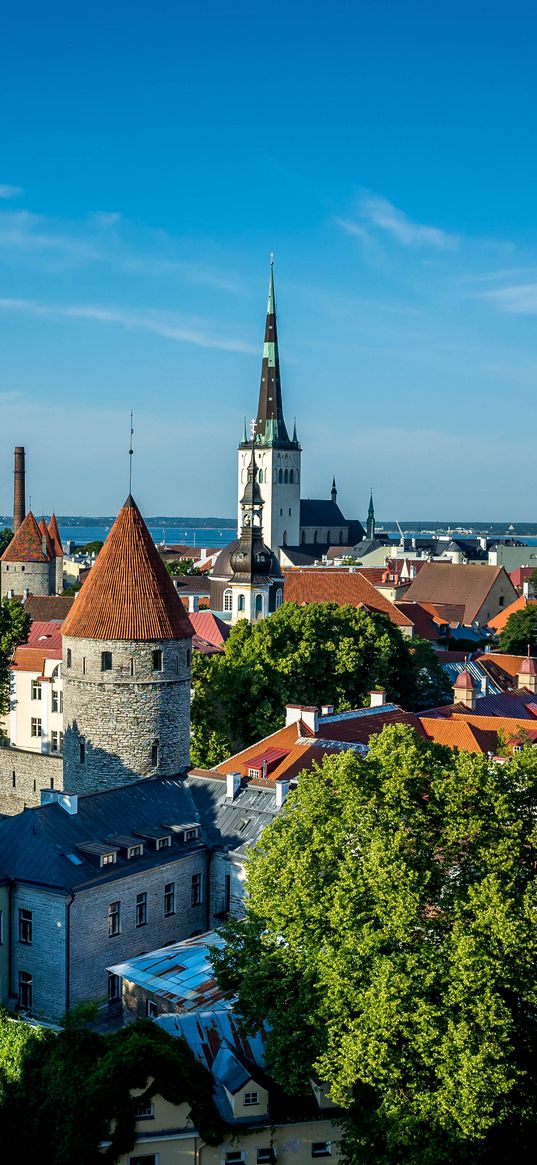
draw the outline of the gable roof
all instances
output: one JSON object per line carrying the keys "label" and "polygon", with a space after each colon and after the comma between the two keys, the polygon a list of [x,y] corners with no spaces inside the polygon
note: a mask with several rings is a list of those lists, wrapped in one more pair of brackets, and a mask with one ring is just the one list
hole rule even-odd
{"label": "gable roof", "polygon": [[189,613],[189,618],[196,635],[208,643],[221,648],[225,643],[229,635],[231,629],[229,625],[215,615],[210,611],[199,611]]}
{"label": "gable roof", "polygon": [[311,527],[317,526],[324,527],[337,527],[346,526],[347,523],[337,503],[327,499],[300,499],[300,526]]}
{"label": "gable roof", "polygon": [[104,640],[131,640],[135,641],[176,640],[191,637],[193,633],[190,621],[139,510],[130,494],[118,515],[96,560],[64,622],[62,630],[64,636]]}
{"label": "gable roof", "polygon": [[75,595],[43,596],[30,595],[24,603],[24,609],[30,616],[32,620],[47,622],[53,621],[62,623],[74,603],[75,599]]}
{"label": "gable roof", "polygon": [[361,572],[353,569],[333,567],[283,569],[285,582],[284,593],[284,600],[303,604],[317,602],[333,602],[340,606],[349,604],[355,607],[364,607],[386,615],[392,623],[400,627],[412,627],[412,622],[408,617],[375,588]]}
{"label": "gable roof", "polygon": [[520,610],[524,610],[529,605],[537,605],[537,599],[529,599],[524,596],[519,596],[508,606],[504,608],[493,618],[489,620],[488,626],[498,633],[503,631],[510,616],[514,613]]}
{"label": "gable roof", "polygon": [[30,509],[1,557],[0,561],[11,562],[47,562],[51,560],[47,550],[43,548],[43,536],[32,512]]}
{"label": "gable roof", "polygon": [[415,629],[416,635],[424,639],[434,642],[441,638],[441,634],[440,627],[447,625],[441,622],[439,618],[434,616],[431,610],[427,609],[427,605],[415,601],[411,602],[404,600],[396,600],[396,606],[401,611],[409,618]]}
{"label": "gable roof", "polygon": [[515,590],[504,568],[485,565],[470,565],[436,562],[427,562],[412,581],[405,597],[406,601],[424,601],[433,603],[441,615],[451,618],[451,611],[462,611],[462,622],[469,624],[474,622],[486,601],[493,586],[499,578],[503,578],[507,595],[516,598]]}

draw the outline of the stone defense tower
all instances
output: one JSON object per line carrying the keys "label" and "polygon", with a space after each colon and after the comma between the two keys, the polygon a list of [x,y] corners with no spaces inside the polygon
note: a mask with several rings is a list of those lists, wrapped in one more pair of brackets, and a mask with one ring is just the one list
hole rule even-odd
{"label": "stone defense tower", "polygon": [[122,785],[145,776],[171,776],[187,768],[189,759],[192,626],[137,506],[129,494],[88,577],[63,625],[64,741],[64,787],[68,792],[81,793]]}
{"label": "stone defense tower", "polygon": [[[264,534],[268,545],[276,554],[282,545],[298,546],[300,542],[300,497],[301,449],[295,430],[291,441],[286,428],[283,411],[277,331],[273,265],[271,259],[267,312],[258,409],[255,423],[257,476],[262,495]],[[251,449],[246,429],[238,451],[238,532],[240,537],[242,525],[242,499],[247,480]]]}
{"label": "stone defense tower", "polygon": [[231,554],[230,565],[233,573],[229,583],[232,594],[232,624],[246,617],[251,623],[261,620],[269,614],[271,587],[278,582],[283,589],[283,580],[277,559],[263,541],[262,519],[263,505],[261,490],[256,471],[256,454],[257,448],[254,437],[251,444],[251,454],[246,487],[241,500],[241,531],[239,540]]}
{"label": "stone defense tower", "polygon": [[25,518],[26,512],[25,487],[25,451],[24,447],[15,447],[14,452],[14,495],[13,518],[13,533],[15,534]]}
{"label": "stone defense tower", "polygon": [[56,561],[51,541],[45,528],[45,533],[40,529],[32,512],[29,510],[0,559],[0,592],[3,597],[11,593],[20,598],[28,591],[33,595],[42,596],[54,595],[56,591]]}

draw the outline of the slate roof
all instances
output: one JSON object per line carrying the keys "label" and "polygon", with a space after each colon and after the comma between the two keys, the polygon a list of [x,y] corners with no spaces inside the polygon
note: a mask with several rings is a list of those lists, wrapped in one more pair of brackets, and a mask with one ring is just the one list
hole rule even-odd
{"label": "slate roof", "polygon": [[284,600],[302,604],[316,602],[333,602],[340,606],[349,604],[355,607],[364,607],[387,615],[391,622],[400,627],[412,627],[411,620],[375,588],[359,570],[335,567],[288,568],[284,570]]}
{"label": "slate roof", "polygon": [[30,509],[2,555],[0,561],[11,562],[49,562],[50,558],[48,552],[43,550],[43,537],[33,514]]}
{"label": "slate roof", "polygon": [[438,562],[427,562],[413,580],[405,596],[406,601],[424,601],[433,603],[441,615],[468,624],[473,623],[486,602],[492,587],[501,575],[505,576],[506,591],[512,590],[514,599],[516,595],[504,568],[478,564],[474,567],[468,565]]}
{"label": "slate roof", "polygon": [[327,499],[300,499],[300,527],[346,527],[347,523],[337,503]]}
{"label": "slate roof", "polygon": [[225,777],[209,770],[191,770],[186,780],[203,833],[210,845],[240,852],[252,845],[259,837],[264,827],[273,820],[277,812],[274,784],[264,789],[251,782],[242,787],[233,802],[227,799]]}
{"label": "slate roof", "polygon": [[110,531],[105,542],[62,628],[64,636],[104,640],[158,641],[183,639],[192,637],[192,628],[176,590],[138,508],[130,494]]}
{"label": "slate roof", "polygon": [[211,961],[211,952],[213,948],[221,949],[225,944],[223,938],[215,932],[206,932],[201,936],[170,944],[164,947],[110,966],[107,970],[176,1006],[179,1011],[189,1012],[219,1008],[226,1008],[230,1006],[216,980]]}
{"label": "slate roof", "polygon": [[[204,844],[200,839],[182,843],[172,832],[172,846],[158,851],[146,843],[142,857],[128,859],[119,851],[116,863],[100,869],[98,863],[87,853],[75,848],[88,842],[103,843],[120,833],[136,836],[138,831],[155,829],[164,833],[172,831],[162,827],[192,823],[196,818],[195,807],[188,788],[182,778],[145,778],[128,786],[78,797],[78,813],[70,814],[56,801],[36,808],[26,808],[22,813],[0,820],[0,875],[54,889],[70,891],[116,879],[176,860],[184,853]],[[78,860],[75,865],[66,855],[76,854]],[[110,850],[118,847],[110,842]]]}

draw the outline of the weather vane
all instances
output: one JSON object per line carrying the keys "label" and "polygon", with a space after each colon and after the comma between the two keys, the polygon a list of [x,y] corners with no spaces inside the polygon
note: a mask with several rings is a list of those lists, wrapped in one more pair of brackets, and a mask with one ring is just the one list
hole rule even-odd
{"label": "weather vane", "polygon": [[131,495],[132,485],[132,468],[133,446],[133,441],[132,439],[134,434],[133,421],[133,412],[131,409],[130,416],[130,430],[129,453],[129,496]]}
{"label": "weather vane", "polygon": [[250,422],[250,430],[252,439],[254,440],[256,435],[256,419],[252,418]]}

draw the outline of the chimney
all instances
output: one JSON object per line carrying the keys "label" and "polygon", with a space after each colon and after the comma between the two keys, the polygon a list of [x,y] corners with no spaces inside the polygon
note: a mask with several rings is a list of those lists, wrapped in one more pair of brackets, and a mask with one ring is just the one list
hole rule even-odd
{"label": "chimney", "polygon": [[334,715],[334,706],[327,704],[321,706],[321,717],[328,717]]}
{"label": "chimney", "polygon": [[370,706],[371,708],[383,706],[386,702],[386,694],[385,690],[380,688],[370,692]]}
{"label": "chimney", "polygon": [[318,730],[318,725],[319,709],[315,707],[296,705],[286,705],[286,727],[294,723],[299,723],[301,720],[312,732],[316,734]]}
{"label": "chimney", "polygon": [[197,613],[199,610],[199,595],[190,595],[188,598],[188,609],[190,613]]}
{"label": "chimney", "polygon": [[26,515],[25,488],[25,451],[24,447],[15,447],[14,454],[14,497],[13,520],[13,532],[15,533],[22,523]]}
{"label": "chimney", "polygon": [[289,791],[290,784],[289,781],[283,780],[276,780],[276,808],[280,810],[284,802]]}
{"label": "chimney", "polygon": [[535,599],[535,589],[534,584],[532,580],[528,578],[523,580],[522,589],[523,597],[527,600],[531,600]]}
{"label": "chimney", "polygon": [[241,787],[241,774],[237,772],[233,772],[226,774],[226,800],[234,801]]}
{"label": "chimney", "polygon": [[70,815],[76,815],[78,811],[78,795],[76,794],[59,793],[57,799],[60,806]]}
{"label": "chimney", "polygon": [[30,595],[30,591],[29,587],[25,586],[23,590],[23,599],[26,600],[28,599]]}

